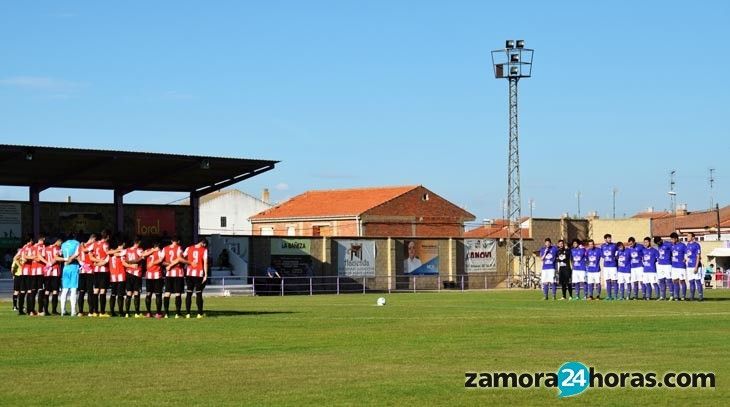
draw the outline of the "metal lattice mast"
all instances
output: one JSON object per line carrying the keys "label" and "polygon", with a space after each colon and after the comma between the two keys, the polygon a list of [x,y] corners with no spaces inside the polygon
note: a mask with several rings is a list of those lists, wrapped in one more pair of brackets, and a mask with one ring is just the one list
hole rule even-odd
{"label": "metal lattice mast", "polygon": [[508,155],[507,218],[508,228],[506,250],[508,287],[512,286],[514,282],[514,273],[516,265],[519,275],[519,285],[523,287],[530,287],[530,277],[526,267],[523,250],[523,238],[520,223],[522,219],[520,175],[518,102],[518,83],[520,78],[527,78],[531,76],[533,50],[524,48],[524,40],[506,40],[504,49],[492,51],[492,61],[496,78],[509,80],[509,132]]}
{"label": "metal lattice mast", "polygon": [[508,277],[510,281],[514,281],[513,274],[517,262],[520,283],[524,287],[528,282],[528,278],[524,274],[524,266],[523,257],[521,252],[523,244],[520,221],[522,217],[521,202],[520,171],[519,144],[518,99],[518,77],[509,77],[509,136],[508,169],[507,210],[509,225],[508,241],[506,246],[507,254]]}

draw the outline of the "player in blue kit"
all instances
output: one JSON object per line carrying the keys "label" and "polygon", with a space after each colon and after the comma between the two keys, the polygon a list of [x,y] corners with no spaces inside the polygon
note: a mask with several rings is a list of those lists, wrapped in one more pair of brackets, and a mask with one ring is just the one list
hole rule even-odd
{"label": "player in blue kit", "polygon": [[[618,275],[617,277],[616,245],[612,241],[612,235],[607,233],[604,237],[604,244],[601,245],[601,254],[603,263],[603,267],[607,290],[607,300],[613,300],[612,293],[613,288],[617,283]],[[600,285],[599,283],[598,293],[598,297],[600,297]]]}
{"label": "player in blue kit", "polygon": [[543,246],[540,251],[540,256],[542,263],[541,282],[543,286],[544,299],[548,301],[548,293],[551,286],[552,288],[553,299],[556,299],[557,286],[555,282],[556,260],[558,250],[556,246],[552,246],[550,238],[546,238]]}
{"label": "player in blue kit", "polygon": [[587,261],[586,264],[588,292],[588,299],[593,300],[594,287],[598,289],[598,295],[597,299],[600,299],[601,273],[600,261],[601,257],[601,249],[595,246],[595,243],[591,238],[588,242],[588,248],[586,252]]}
{"label": "player in blue kit", "polygon": [[686,278],[689,283],[690,291],[690,299],[695,300],[695,292],[698,291],[700,301],[702,301],[704,296],[703,279],[703,274],[702,269],[700,266],[701,250],[701,246],[695,239],[695,234],[690,232],[688,235],[687,250],[686,249],[687,263]]}
{"label": "player in blue kit", "polygon": [[644,300],[651,300],[652,296],[652,286],[658,294],[659,289],[657,275],[657,261],[659,254],[658,250],[651,245],[651,237],[644,237],[644,247],[642,253],[643,277],[643,281],[645,288],[645,293]]}
{"label": "player in blue kit", "polygon": [[675,301],[685,300],[687,288],[686,281],[686,245],[679,241],[678,233],[674,232],[669,236],[672,242],[671,261],[672,270],[671,271],[673,283],[673,297]]}
{"label": "player in blue kit", "polygon": [[581,299],[581,288],[583,288],[584,298],[587,298],[586,264],[586,251],[579,239],[573,239],[571,251],[572,273],[572,278],[573,290],[575,294],[574,300]]}
{"label": "player in blue kit", "polygon": [[639,300],[639,286],[642,285],[642,296],[645,296],[645,289],[643,283],[642,246],[638,246],[634,237],[630,237],[628,240],[629,245],[627,251],[629,255],[631,271],[631,282],[633,286],[633,296],[630,292],[630,299]]}
{"label": "player in blue kit", "polygon": [[671,298],[673,298],[673,285],[671,277],[671,252],[672,244],[664,240],[657,236],[653,239],[658,252],[657,267],[657,278],[659,282],[659,299],[663,300],[667,299],[666,294],[667,288],[669,288]]}
{"label": "player in blue kit", "polygon": [[623,242],[617,242],[617,265],[618,285],[620,288],[620,294],[618,297],[619,300],[627,300],[631,295],[631,269],[629,253],[625,248]]}

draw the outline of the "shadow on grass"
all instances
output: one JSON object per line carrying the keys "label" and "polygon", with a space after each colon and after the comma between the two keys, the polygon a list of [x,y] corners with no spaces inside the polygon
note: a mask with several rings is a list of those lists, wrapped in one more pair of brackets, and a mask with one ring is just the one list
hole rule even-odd
{"label": "shadow on grass", "polygon": [[296,312],[290,311],[243,311],[221,310],[205,310],[206,317],[216,318],[219,317],[230,317],[253,316],[271,315],[280,314],[293,314]]}

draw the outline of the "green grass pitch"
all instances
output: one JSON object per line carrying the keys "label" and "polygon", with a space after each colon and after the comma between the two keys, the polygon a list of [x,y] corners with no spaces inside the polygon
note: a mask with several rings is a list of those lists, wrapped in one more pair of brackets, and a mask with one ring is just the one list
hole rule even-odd
{"label": "green grass pitch", "polygon": [[[539,291],[448,292],[386,295],[388,305],[376,308],[377,294],[268,297],[207,298],[208,317],[201,320],[108,319],[57,317],[20,317],[11,312],[9,302],[0,302],[0,405],[328,405],[633,405],[726,405],[730,393],[730,291],[707,290],[709,300],[701,303],[542,301]],[[590,389],[575,398],[559,400],[556,389],[464,389],[465,371],[555,371],[564,361],[580,361],[601,371],[708,371],[717,374],[717,388],[676,390]]]}

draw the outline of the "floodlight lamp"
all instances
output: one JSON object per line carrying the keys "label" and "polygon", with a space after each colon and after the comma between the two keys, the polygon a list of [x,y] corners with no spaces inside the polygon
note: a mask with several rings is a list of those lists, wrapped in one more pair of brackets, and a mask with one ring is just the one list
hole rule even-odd
{"label": "floodlight lamp", "polygon": [[208,160],[202,160],[200,164],[200,168],[206,170],[210,169],[210,161]]}
{"label": "floodlight lamp", "polygon": [[513,65],[510,69],[510,75],[513,76],[517,76],[518,74],[518,67],[514,66]]}
{"label": "floodlight lamp", "polygon": [[33,153],[31,152],[26,152],[25,156],[25,160],[29,161],[33,160]]}
{"label": "floodlight lamp", "polygon": [[513,49],[515,47],[515,43],[514,40],[506,40],[505,44],[505,48],[508,49]]}
{"label": "floodlight lamp", "polygon": [[517,40],[516,43],[516,48],[520,49],[524,48],[525,43],[524,40]]}
{"label": "floodlight lamp", "polygon": [[518,63],[519,61],[519,55],[517,54],[511,54],[510,58],[510,62],[513,63]]}

